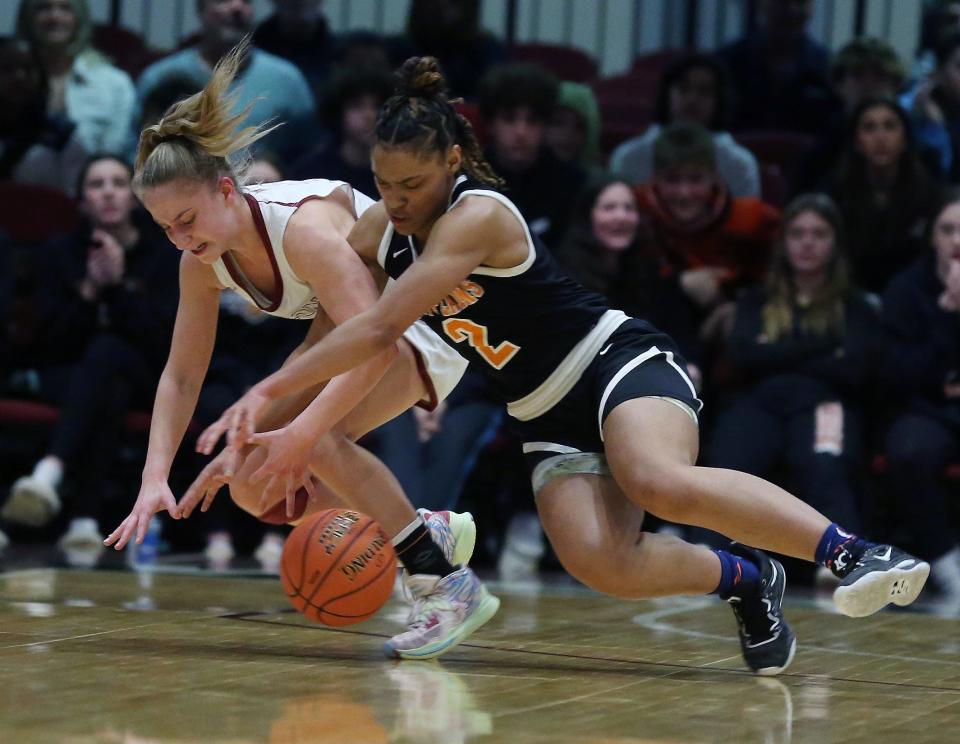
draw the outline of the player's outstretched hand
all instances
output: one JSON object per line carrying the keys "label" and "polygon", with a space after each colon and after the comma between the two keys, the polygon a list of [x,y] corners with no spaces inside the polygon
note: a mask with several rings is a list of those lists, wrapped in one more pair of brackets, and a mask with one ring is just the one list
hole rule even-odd
{"label": "player's outstretched hand", "polygon": [[217,421],[207,427],[197,440],[196,452],[207,455],[211,454],[219,439],[226,433],[228,445],[238,449],[248,443],[255,430],[257,421],[271,400],[255,384],[240,399],[226,410]]}
{"label": "player's outstretched hand", "polygon": [[264,482],[259,508],[262,513],[281,496],[285,496],[287,517],[294,517],[295,493],[301,487],[305,488],[310,497],[315,497],[315,485],[307,470],[313,453],[314,438],[303,434],[294,426],[289,425],[281,429],[268,432],[253,434],[247,441],[262,448],[267,456],[258,469],[251,474],[249,481],[253,486]]}
{"label": "player's outstretched hand", "polygon": [[151,520],[156,513],[165,509],[174,519],[179,519],[181,515],[180,510],[166,480],[144,480],[132,512],[121,523],[118,528],[108,535],[103,545],[112,546],[117,550],[121,550],[134,538],[137,544],[142,543]]}
{"label": "player's outstretched hand", "polygon": [[225,485],[229,485],[235,471],[238,458],[238,452],[236,448],[226,447],[216,457],[207,464],[189,487],[181,498],[178,505],[184,518],[190,517],[199,502],[201,512],[208,511],[218,491]]}

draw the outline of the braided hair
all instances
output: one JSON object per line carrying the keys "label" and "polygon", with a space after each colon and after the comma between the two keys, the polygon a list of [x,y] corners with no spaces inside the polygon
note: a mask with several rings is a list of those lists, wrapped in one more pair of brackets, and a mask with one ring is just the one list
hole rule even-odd
{"label": "braided hair", "polygon": [[375,133],[376,141],[384,145],[409,147],[418,151],[444,153],[453,145],[460,145],[462,152],[464,170],[473,178],[487,185],[502,188],[504,183],[486,160],[469,121],[453,107],[463,99],[448,99],[447,85],[435,57],[410,57],[396,73],[397,90],[386,102],[382,108],[376,124]]}

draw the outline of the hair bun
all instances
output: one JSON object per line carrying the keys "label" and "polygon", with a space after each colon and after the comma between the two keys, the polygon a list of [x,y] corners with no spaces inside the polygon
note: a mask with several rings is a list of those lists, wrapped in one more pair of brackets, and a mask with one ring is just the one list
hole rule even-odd
{"label": "hair bun", "polygon": [[445,98],[447,93],[447,84],[436,58],[428,56],[426,57],[412,57],[406,60],[396,74],[399,93],[404,96],[426,98]]}

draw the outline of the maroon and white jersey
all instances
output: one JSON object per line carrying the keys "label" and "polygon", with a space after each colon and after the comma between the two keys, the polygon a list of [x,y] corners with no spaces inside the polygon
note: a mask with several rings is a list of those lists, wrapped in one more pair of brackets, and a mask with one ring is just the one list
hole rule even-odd
{"label": "maroon and white jersey", "polygon": [[312,288],[294,272],[286,258],[283,245],[283,239],[288,222],[298,207],[309,200],[326,198],[337,189],[342,190],[350,200],[357,218],[373,204],[374,200],[355,190],[346,182],[321,179],[312,179],[303,181],[285,181],[255,185],[246,188],[244,194],[250,207],[260,238],[274,271],[275,284],[280,290],[277,297],[268,297],[257,289],[244,275],[230,252],[226,252],[213,266],[217,278],[224,287],[235,291],[243,298],[264,312],[283,318],[308,319],[315,317],[318,307],[318,301]]}

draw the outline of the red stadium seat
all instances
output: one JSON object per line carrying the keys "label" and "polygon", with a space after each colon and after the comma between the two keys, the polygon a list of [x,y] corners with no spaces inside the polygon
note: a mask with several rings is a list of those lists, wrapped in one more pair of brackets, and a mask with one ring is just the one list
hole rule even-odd
{"label": "red stadium seat", "polygon": [[538,63],[552,72],[561,80],[582,83],[589,83],[597,77],[598,71],[597,61],[585,51],[570,46],[540,43],[520,43],[514,45],[511,51],[512,60],[520,62],[531,62]]}
{"label": "red stadium seat", "polygon": [[42,242],[56,235],[70,232],[78,225],[79,215],[75,202],[63,192],[49,187],[11,182],[0,182],[0,225],[15,243],[28,244]]}

